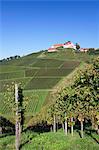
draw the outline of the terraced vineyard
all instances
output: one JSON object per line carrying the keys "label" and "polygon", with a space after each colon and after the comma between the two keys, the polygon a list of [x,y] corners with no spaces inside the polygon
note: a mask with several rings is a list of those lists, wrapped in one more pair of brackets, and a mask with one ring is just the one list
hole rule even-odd
{"label": "terraced vineyard", "polygon": [[8,79],[15,78],[19,78],[24,77],[24,71],[18,71],[14,72],[10,72],[6,73],[7,72],[4,73],[0,73],[0,80]]}
{"label": "terraced vineyard", "polygon": [[50,89],[55,85],[56,85],[61,78],[49,78],[51,77],[45,78],[46,77],[42,78],[34,78],[26,85],[25,90],[26,90],[30,89],[28,90],[33,89]]}
{"label": "terraced vineyard", "polygon": [[20,83],[22,86],[24,94],[24,97],[28,97],[28,102],[26,112],[28,112],[28,114],[27,118],[29,118],[32,116],[41,109],[48,94],[58,82],[74,70],[82,61],[86,61],[86,57],[88,61],[88,59],[92,58],[92,56],[88,56],[88,57],[84,54],[75,54],[73,50],[69,50],[63,49],[57,53],[53,53],[41,52],[31,54],[15,60],[11,60],[2,62],[0,62],[0,110],[1,114],[5,116],[6,113],[8,115],[5,117],[11,116],[11,110],[9,109],[9,105],[5,105],[6,100],[3,96],[3,93],[6,93],[8,86],[12,84],[13,83]]}
{"label": "terraced vineyard", "polygon": [[7,80],[1,80],[0,83],[0,92],[6,92],[8,87],[12,85],[13,83],[17,83],[22,85],[23,89],[27,83],[32,79],[30,78],[26,78],[22,77],[24,78],[19,77],[21,78],[17,78],[15,79],[13,78],[9,80],[5,79]]}
{"label": "terraced vineyard", "polygon": [[[41,91],[37,90],[38,91],[32,90],[27,90],[23,92],[24,98],[25,102],[26,100],[27,106],[26,104],[25,119],[25,124],[27,124],[27,123],[31,117],[31,116],[35,115],[35,113],[39,112],[40,109],[43,105],[45,99],[48,93],[48,91],[43,91],[45,90]],[[9,103],[11,102],[6,99],[8,98],[4,96],[4,93],[0,93],[0,114],[4,116],[6,118],[13,122],[14,122],[14,115],[12,109],[12,105]],[[14,94],[10,93],[8,94],[12,96]],[[13,98],[13,105],[14,103],[14,96]],[[7,100],[7,104],[6,102]]]}
{"label": "terraced vineyard", "polygon": [[38,59],[40,60],[36,61],[37,62],[32,65],[34,67],[47,68],[57,68],[61,66],[64,62],[64,61],[53,59]]}

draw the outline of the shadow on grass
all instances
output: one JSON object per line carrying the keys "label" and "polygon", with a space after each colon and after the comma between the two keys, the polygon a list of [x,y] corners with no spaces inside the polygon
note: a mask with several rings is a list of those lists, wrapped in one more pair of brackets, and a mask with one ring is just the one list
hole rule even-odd
{"label": "shadow on grass", "polygon": [[2,138],[10,135],[14,135],[15,133],[15,125],[5,118],[1,116],[0,117],[0,138]]}
{"label": "shadow on grass", "polygon": [[0,138],[3,138],[9,136],[15,135],[15,133],[10,132],[12,133],[7,133],[0,135]]}
{"label": "shadow on grass", "polygon": [[76,130],[76,131],[79,135],[81,139],[82,138],[80,130]]}
{"label": "shadow on grass", "polygon": [[85,134],[86,134],[92,138],[95,142],[99,144],[99,140],[95,137],[94,136],[92,133],[95,133],[97,131],[90,129],[86,130],[85,129]]}
{"label": "shadow on grass", "polygon": [[[23,142],[20,146],[20,150],[23,146],[24,148],[24,145],[31,143],[32,139],[38,135],[40,135],[42,133],[50,132],[50,127],[52,126],[47,125],[47,122],[44,122],[37,124],[33,126],[31,126],[27,128],[22,132],[24,132],[26,136],[26,140],[24,141]],[[40,150],[43,150],[43,148],[40,148]],[[39,148],[37,149],[39,150]]]}
{"label": "shadow on grass", "polygon": [[[30,142],[30,140],[25,141],[22,145],[21,143],[19,150],[20,149],[26,144]],[[31,138],[31,140],[32,140],[32,139]]]}
{"label": "shadow on grass", "polygon": [[49,132],[50,131],[50,127],[52,126],[48,125],[47,126],[47,122],[41,122],[43,123],[39,123],[33,126],[30,126],[24,130],[24,132],[28,131],[32,131],[40,134],[40,133]]}
{"label": "shadow on grass", "polygon": [[26,144],[31,143],[32,139],[36,137],[38,134],[38,133],[33,132],[29,130],[25,130],[27,131],[24,131],[23,136],[23,140],[24,138],[26,139],[22,141],[22,144],[20,145],[20,149]]}

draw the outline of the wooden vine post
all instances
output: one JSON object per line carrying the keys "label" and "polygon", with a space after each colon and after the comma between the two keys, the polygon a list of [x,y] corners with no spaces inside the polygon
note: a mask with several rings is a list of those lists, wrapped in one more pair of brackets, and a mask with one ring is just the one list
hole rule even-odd
{"label": "wooden vine post", "polygon": [[16,113],[15,120],[16,118],[15,129],[15,146],[16,150],[19,150],[20,146],[20,137],[19,128],[20,130],[19,123],[19,117],[18,110],[19,112],[19,108],[18,104],[19,106],[18,102],[19,104],[18,99],[18,86],[19,85],[15,84],[15,97],[16,109]]}

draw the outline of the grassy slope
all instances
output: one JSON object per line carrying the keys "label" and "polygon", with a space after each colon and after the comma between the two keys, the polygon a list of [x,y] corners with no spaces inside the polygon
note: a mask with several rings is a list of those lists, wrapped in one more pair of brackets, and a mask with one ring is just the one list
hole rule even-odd
{"label": "grassy slope", "polygon": [[[76,72],[78,70],[77,69],[72,72],[69,76],[65,77],[68,73],[68,69],[72,69],[76,67],[75,63],[88,61],[92,56],[90,57],[89,55],[85,54],[77,54],[62,50],[61,52],[55,53],[49,53],[37,54],[33,54],[24,57],[19,60],[13,60],[7,63],[0,65],[0,73],[2,74],[3,72],[3,77],[1,76],[1,81],[0,86],[6,83],[7,82],[12,83],[10,82],[15,81],[19,82],[22,81],[23,88],[28,87],[30,82],[30,84],[34,77],[35,78],[39,79],[49,77],[54,80],[54,78],[60,75],[59,72],[57,74],[57,69],[62,69],[63,67],[63,71],[60,79],[61,79],[59,83],[57,81],[57,85],[54,88],[55,91],[61,89],[65,86],[71,84],[71,80]],[[61,132],[53,133],[43,133],[39,135],[35,134],[31,132],[32,133],[23,133],[22,138],[22,150],[36,150],[40,149],[49,150],[98,150],[99,146],[96,141],[97,140],[99,141],[98,137],[95,133],[91,136],[86,135],[84,139],[80,138],[78,133],[76,131],[73,138],[69,133],[67,137]],[[27,98],[28,106],[27,104],[26,114],[25,112],[26,119],[25,121],[26,123],[30,120],[31,116],[35,115],[35,113],[39,112],[43,104],[47,104],[49,100],[45,97],[49,94],[49,89],[42,89],[34,90],[31,88],[33,90],[28,90],[24,90],[24,97]],[[15,136],[8,136],[0,138],[0,150],[14,150],[14,148]],[[3,115],[9,119],[12,115],[10,110],[9,105],[5,105],[7,101],[3,98],[3,94],[1,91],[0,96],[0,113],[5,114]],[[11,78],[11,76],[12,72],[16,72],[16,70],[18,70],[22,77],[22,72],[24,72],[23,78],[15,78],[17,79]],[[4,72],[6,74],[10,74],[8,79],[4,80],[5,77]],[[51,59],[51,63],[47,63],[46,59]],[[46,60],[41,60],[42,56]],[[84,67],[84,63],[79,67]],[[44,79],[43,82],[40,82],[41,86],[44,82]],[[50,90],[53,90],[52,86]],[[44,102],[46,98],[47,102]],[[64,73],[65,68],[66,72]],[[19,73],[17,76],[19,77]],[[56,61],[59,60],[61,61]],[[56,74],[57,76],[54,75]]]}
{"label": "grassy slope", "polygon": [[[75,67],[79,65],[79,63],[83,61],[90,60],[91,57],[89,55],[85,54],[77,54],[75,53],[71,50],[61,49],[59,52],[55,53],[50,53],[44,52],[34,53],[23,57],[17,60],[11,60],[8,62],[6,62],[0,63],[0,109],[1,109],[0,112],[5,115],[6,114],[10,116],[9,105],[4,105],[4,100],[6,104],[6,99],[3,98],[2,93],[2,92],[6,92],[6,86],[11,84],[12,82],[21,83],[24,90],[25,96],[26,97],[27,95],[30,100],[29,104],[31,107],[28,106],[26,111],[28,112],[28,116],[32,116],[41,109],[42,105],[45,104],[44,102],[48,93],[50,93],[47,91],[51,91],[56,84],[58,85],[59,81],[63,81],[61,80],[72,71],[76,68]],[[55,89],[57,89],[56,86]],[[36,99],[35,97],[36,94]]]}
{"label": "grassy slope", "polygon": [[[80,137],[78,133],[76,132],[74,132],[74,136],[72,137],[69,132],[67,138],[62,131],[60,131],[56,133],[50,133],[52,132],[47,133],[43,133],[39,135],[39,134],[31,132],[23,133],[21,141],[21,149],[24,150],[42,150],[40,149],[47,150],[98,150],[99,148],[99,144],[97,142],[99,139],[99,137],[94,133],[92,133],[92,135],[85,134],[85,136],[82,140]],[[14,150],[14,143],[15,137],[13,136],[7,136],[5,137],[0,139],[0,150]]]}

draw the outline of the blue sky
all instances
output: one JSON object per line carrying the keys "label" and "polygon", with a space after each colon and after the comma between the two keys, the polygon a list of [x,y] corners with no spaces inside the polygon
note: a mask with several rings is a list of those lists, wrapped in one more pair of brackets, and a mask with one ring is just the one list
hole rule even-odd
{"label": "blue sky", "polygon": [[0,12],[0,30],[1,34],[0,39],[0,59],[6,57],[4,58],[18,54],[19,55],[24,55],[37,51],[49,48],[52,45],[56,43],[63,43],[68,40],[70,40],[75,43],[79,43],[82,47],[95,47],[95,48],[99,47],[99,1],[92,0],[84,1],[86,0],[81,1],[81,0],[77,1],[73,0],[67,1],[68,0],[62,1],[58,1],[60,0],[51,1],[53,0],[48,1],[36,0],[38,1],[31,0],[27,1],[27,0],[16,1],[2,0],[0,4],[1,11]]}

